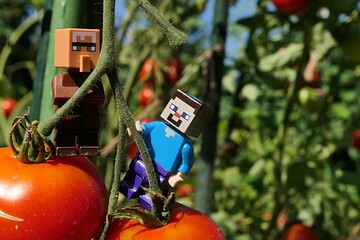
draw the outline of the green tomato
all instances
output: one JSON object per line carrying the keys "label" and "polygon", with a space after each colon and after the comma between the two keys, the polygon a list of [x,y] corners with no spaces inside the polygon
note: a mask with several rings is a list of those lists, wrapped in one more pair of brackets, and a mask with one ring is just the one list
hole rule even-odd
{"label": "green tomato", "polygon": [[315,89],[313,88],[307,87],[305,87],[301,89],[298,94],[299,101],[302,107],[307,111],[313,113],[318,111],[320,106],[319,99]]}

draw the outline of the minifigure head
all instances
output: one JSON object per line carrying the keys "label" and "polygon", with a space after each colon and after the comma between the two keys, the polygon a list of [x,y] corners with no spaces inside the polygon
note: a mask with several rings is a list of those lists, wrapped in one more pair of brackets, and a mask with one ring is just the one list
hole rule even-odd
{"label": "minifigure head", "polygon": [[90,72],[94,68],[97,63],[100,51],[100,30],[96,29],[84,29],[68,28],[66,29],[57,29],[55,32],[55,40],[54,63],[55,67],[67,68],[74,69],[79,69],[80,72]]}
{"label": "minifigure head", "polygon": [[176,129],[188,136],[198,137],[201,132],[206,124],[211,118],[213,110],[210,106],[202,102],[196,98],[180,90],[176,90],[172,97],[164,109],[160,116],[165,121]]}

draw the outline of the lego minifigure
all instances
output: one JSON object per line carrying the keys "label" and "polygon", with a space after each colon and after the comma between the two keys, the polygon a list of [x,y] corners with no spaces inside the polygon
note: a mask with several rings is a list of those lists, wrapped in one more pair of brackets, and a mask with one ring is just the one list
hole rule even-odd
{"label": "lego minifigure", "polygon": [[[169,187],[173,187],[179,182],[183,181],[184,176],[189,172],[194,162],[194,155],[193,146],[189,137],[198,137],[207,122],[211,117],[213,111],[211,107],[197,99],[178,89],[173,95],[160,116],[165,121],[156,121],[141,125],[137,122],[137,130],[141,133],[143,137],[153,163],[158,178],[159,184],[165,196]],[[152,203],[150,198],[147,193],[140,187],[149,188],[148,178],[146,172],[145,165],[139,152],[137,156],[132,160],[128,170],[123,180],[120,184],[120,190],[128,199],[137,198],[142,206],[149,210],[152,208]]]}
{"label": "lego minifigure", "polygon": [[[90,74],[97,64],[100,50],[100,31],[97,29],[82,29],[69,28],[65,29],[57,29],[55,32],[55,42],[54,63],[55,67],[63,68],[67,68],[68,71],[57,74],[52,81],[52,86],[53,102],[56,106],[56,110],[62,106],[68,99],[70,99]],[[55,145],[56,143],[56,155],[64,155],[68,156],[79,155],[92,156],[101,154],[98,142],[98,131],[100,124],[98,108],[104,101],[104,92],[100,78],[96,85],[89,91],[87,95],[65,118],[56,128]]]}

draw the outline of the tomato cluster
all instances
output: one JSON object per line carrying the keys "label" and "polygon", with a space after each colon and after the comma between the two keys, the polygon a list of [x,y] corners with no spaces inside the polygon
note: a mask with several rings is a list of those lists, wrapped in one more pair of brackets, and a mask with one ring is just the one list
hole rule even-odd
{"label": "tomato cluster", "polygon": [[[158,72],[158,63],[149,57],[144,63],[139,72],[138,77],[139,81],[144,81],[143,86],[139,92],[138,98],[139,104],[143,106],[147,106],[154,98],[153,87],[156,83],[157,76]],[[181,73],[182,69],[181,62],[179,59],[172,59],[167,62],[163,67],[161,71],[167,84],[173,86],[180,78]]]}
{"label": "tomato cluster", "polygon": [[96,238],[100,232],[106,216],[108,200],[106,188],[95,166],[85,157],[54,157],[45,163],[33,164],[26,164],[16,159],[10,147],[0,148],[0,240],[24,239],[53,240],[75,240]]}

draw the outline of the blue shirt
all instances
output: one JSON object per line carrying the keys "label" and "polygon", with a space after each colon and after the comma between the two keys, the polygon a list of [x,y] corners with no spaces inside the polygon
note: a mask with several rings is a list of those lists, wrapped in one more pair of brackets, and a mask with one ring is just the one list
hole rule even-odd
{"label": "blue shirt", "polygon": [[194,152],[192,143],[188,137],[175,130],[170,126],[160,121],[156,121],[141,125],[143,130],[142,135],[149,152],[151,158],[165,169],[170,172],[180,172],[184,174],[188,174],[194,162]]}

